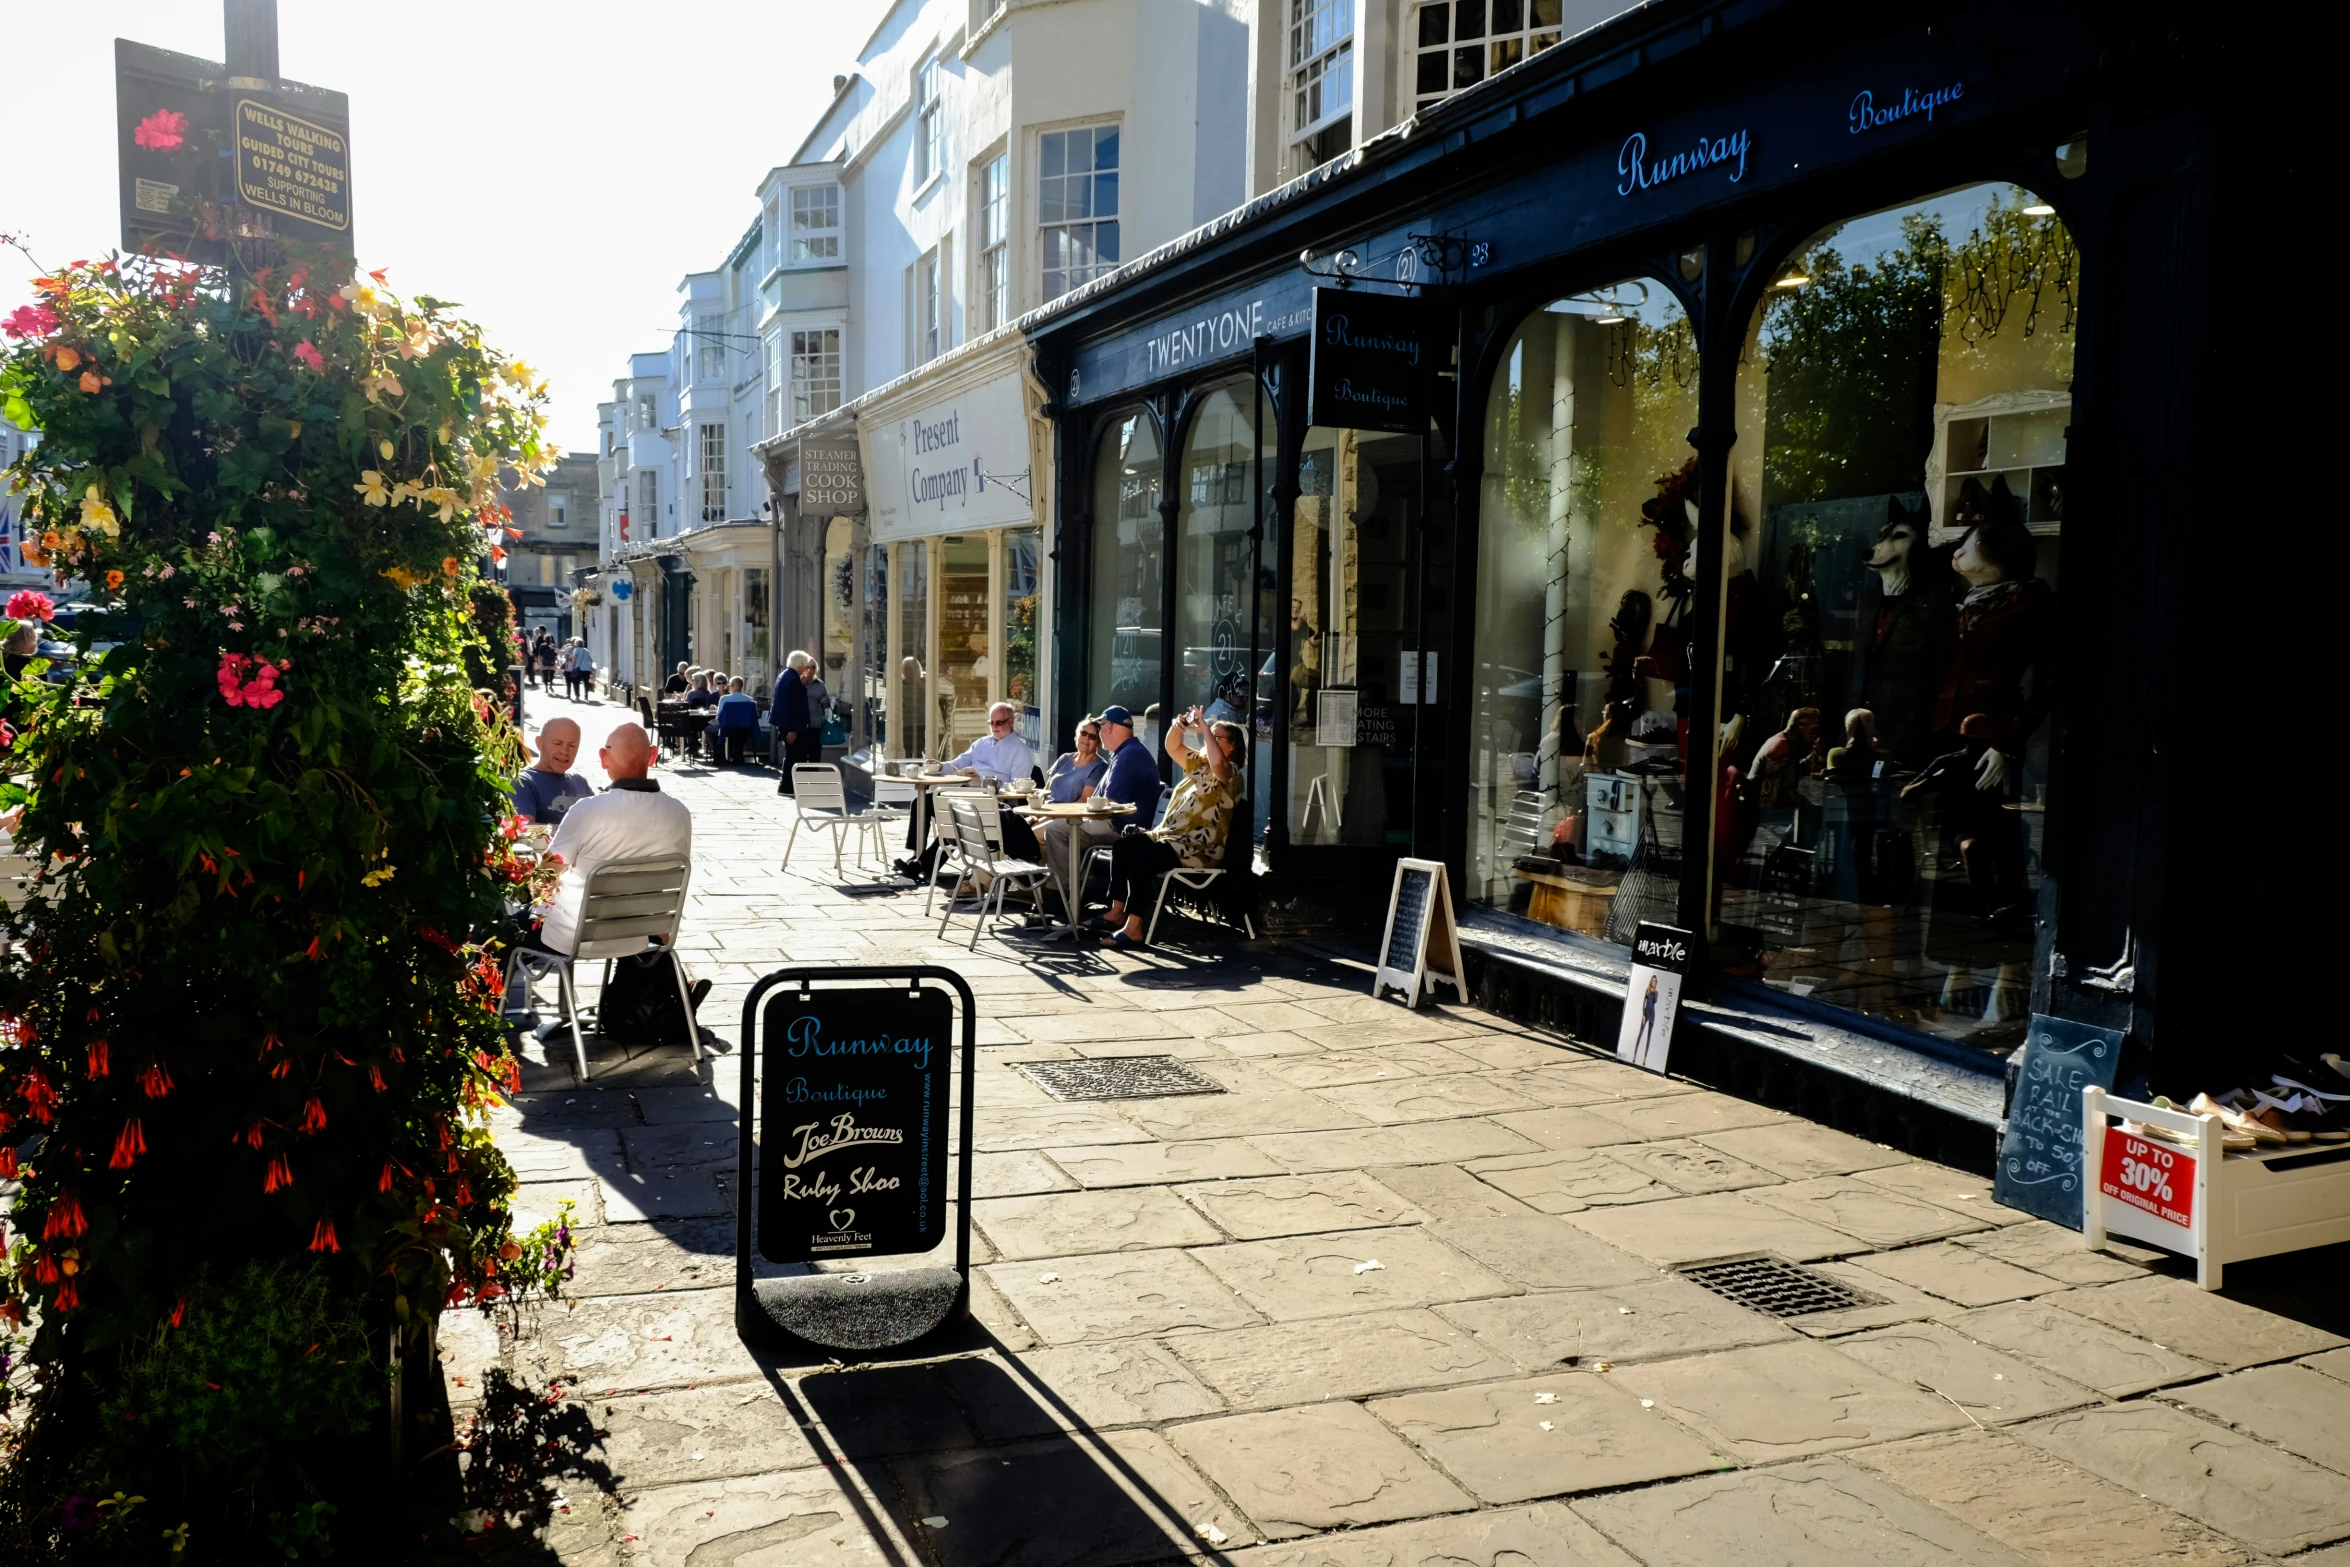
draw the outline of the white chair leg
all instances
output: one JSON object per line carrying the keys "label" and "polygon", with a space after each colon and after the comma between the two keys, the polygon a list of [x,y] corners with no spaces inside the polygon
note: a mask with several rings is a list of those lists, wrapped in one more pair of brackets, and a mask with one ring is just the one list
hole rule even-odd
{"label": "white chair leg", "polygon": [[1155,941],[1155,931],[1167,900],[1169,885],[1173,875],[1171,871],[1162,874],[1150,920],[1146,930],[1145,945]]}
{"label": "white chair leg", "polygon": [[700,1031],[693,1011],[690,992],[681,958],[671,949],[671,968],[677,986],[683,1012],[687,1025],[688,1041],[694,1059],[698,1064],[705,1056],[699,1039]]}
{"label": "white chair leg", "polygon": [[788,838],[780,869],[788,872],[789,861],[800,830],[800,822],[795,805],[795,813],[791,833]]}
{"label": "white chair leg", "polygon": [[836,880],[842,873],[843,840],[846,830],[846,818],[834,824],[832,834],[835,844],[835,872]]}
{"label": "white chair leg", "polygon": [[[530,971],[524,960],[525,949],[517,946],[509,955],[503,1004],[503,1011],[506,1015],[527,1014],[530,1009],[529,978]],[[522,1005],[518,1010],[514,1004],[518,976],[522,985]]]}
{"label": "white chair leg", "polygon": [[573,985],[571,962],[560,959],[557,971],[562,1003],[575,1049],[576,1068],[579,1082],[584,1085],[590,1076]]}

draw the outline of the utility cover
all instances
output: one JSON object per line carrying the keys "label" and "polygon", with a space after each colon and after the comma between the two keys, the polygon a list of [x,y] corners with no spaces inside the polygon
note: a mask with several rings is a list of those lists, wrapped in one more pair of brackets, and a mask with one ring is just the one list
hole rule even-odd
{"label": "utility cover", "polygon": [[1120,1100],[1225,1093],[1226,1089],[1170,1056],[1157,1055],[1029,1062],[1018,1063],[1019,1069],[1056,1099],[1066,1101]]}

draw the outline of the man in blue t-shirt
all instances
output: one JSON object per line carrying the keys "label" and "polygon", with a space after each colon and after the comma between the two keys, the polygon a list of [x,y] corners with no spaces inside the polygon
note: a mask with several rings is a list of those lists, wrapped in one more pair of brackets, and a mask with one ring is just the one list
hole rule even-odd
{"label": "man in blue t-shirt", "polygon": [[1098,718],[1101,750],[1110,758],[1108,768],[1094,797],[1136,806],[1135,814],[1091,819],[1062,819],[1045,821],[1041,835],[1046,865],[1055,872],[1056,884],[1065,877],[1072,830],[1079,835],[1081,857],[1085,849],[1111,844],[1128,824],[1146,828],[1154,825],[1162,786],[1158,765],[1149,748],[1136,738],[1133,716],[1125,706],[1112,704]]}
{"label": "man in blue t-shirt", "polygon": [[581,727],[567,716],[550,719],[539,732],[536,763],[519,776],[513,789],[513,811],[532,823],[549,824],[559,821],[574,801],[592,796],[593,789],[585,778],[570,770],[581,744]]}

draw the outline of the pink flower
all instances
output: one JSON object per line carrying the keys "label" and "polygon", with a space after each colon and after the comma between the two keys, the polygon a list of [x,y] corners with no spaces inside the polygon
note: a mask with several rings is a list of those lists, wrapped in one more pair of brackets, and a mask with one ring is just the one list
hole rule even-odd
{"label": "pink flower", "polygon": [[170,110],[160,110],[144,118],[134,130],[134,143],[142,149],[160,152],[176,151],[183,143],[190,123],[186,114]]}
{"label": "pink flower", "polygon": [[0,322],[0,330],[13,337],[22,338],[45,337],[57,331],[61,320],[48,306],[30,305],[20,307]]}
{"label": "pink flower", "polygon": [[226,706],[266,710],[279,704],[286,696],[275,684],[284,665],[273,665],[269,660],[248,655],[224,651],[215,677]]}
{"label": "pink flower", "polygon": [[5,607],[6,617],[20,621],[35,619],[46,622],[54,619],[55,604],[47,594],[33,590],[20,590],[10,596]]}
{"label": "pink flower", "polygon": [[310,340],[304,339],[292,351],[294,357],[315,372],[323,371],[323,356]]}

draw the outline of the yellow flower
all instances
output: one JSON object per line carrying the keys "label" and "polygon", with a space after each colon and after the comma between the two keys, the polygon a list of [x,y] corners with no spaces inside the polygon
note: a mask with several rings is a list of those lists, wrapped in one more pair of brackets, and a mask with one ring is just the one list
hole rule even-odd
{"label": "yellow flower", "polygon": [[363,275],[338,291],[357,313],[373,319],[389,314],[396,308],[396,304],[387,288]]}
{"label": "yellow flower", "polygon": [[411,590],[429,579],[402,566],[396,565],[383,570],[380,575],[392,581],[403,590]]}
{"label": "yellow flower", "polygon": [[370,403],[380,402],[381,394],[388,391],[393,396],[404,396],[404,388],[396,376],[388,368],[362,380],[361,385]]}
{"label": "yellow flower", "polygon": [[94,483],[88,486],[81,504],[81,525],[112,537],[119,537],[119,523],[115,512],[105,499],[99,487]]}
{"label": "yellow flower", "polygon": [[453,520],[464,501],[457,491],[447,486],[434,486],[423,491],[420,498],[420,505],[438,507],[438,520],[444,523]]}
{"label": "yellow flower", "polygon": [[379,457],[387,461],[394,456],[395,449],[393,443],[388,438],[378,442]]}
{"label": "yellow flower", "polygon": [[395,874],[395,868],[387,866],[365,874],[361,879],[362,885],[369,888],[374,888],[392,879]]}
{"label": "yellow flower", "polygon": [[363,470],[361,482],[352,488],[361,495],[368,506],[381,508],[390,504],[392,496],[385,486],[383,475],[378,470]]}
{"label": "yellow flower", "polygon": [[390,503],[397,504],[419,501],[424,489],[411,481],[403,480],[398,482],[393,486],[390,496]]}

